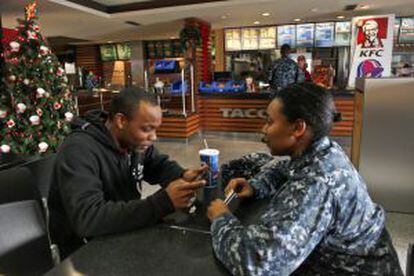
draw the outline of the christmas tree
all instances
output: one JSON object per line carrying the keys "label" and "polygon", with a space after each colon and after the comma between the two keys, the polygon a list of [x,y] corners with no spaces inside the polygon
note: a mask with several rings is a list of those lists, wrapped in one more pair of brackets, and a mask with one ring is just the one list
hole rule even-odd
{"label": "christmas tree", "polygon": [[5,91],[1,91],[0,112],[0,152],[5,153],[9,152],[32,155],[42,155],[55,151],[64,138],[70,131],[69,123],[73,117],[74,108],[72,97],[68,88],[66,76],[56,57],[51,51],[46,39],[41,35],[39,26],[37,22],[37,1],[29,0],[25,8],[25,20],[18,20],[18,37],[8,45],[6,50]]}

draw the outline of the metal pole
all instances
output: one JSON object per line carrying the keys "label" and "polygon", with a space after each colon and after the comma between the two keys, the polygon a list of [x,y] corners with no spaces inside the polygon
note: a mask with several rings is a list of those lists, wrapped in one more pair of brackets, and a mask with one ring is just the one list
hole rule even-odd
{"label": "metal pole", "polygon": [[190,67],[191,89],[191,107],[193,114],[195,111],[195,100],[194,83],[194,67],[192,63],[191,63]]}
{"label": "metal pole", "polygon": [[187,117],[186,110],[186,102],[185,95],[186,97],[185,92],[186,92],[185,89],[185,82],[184,71],[184,67],[181,72],[181,76],[182,84],[181,83],[182,91],[182,110],[184,117]]}

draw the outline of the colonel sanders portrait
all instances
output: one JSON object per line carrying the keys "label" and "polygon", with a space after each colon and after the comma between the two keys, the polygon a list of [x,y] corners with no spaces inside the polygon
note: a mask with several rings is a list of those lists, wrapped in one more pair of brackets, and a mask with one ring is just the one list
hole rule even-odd
{"label": "colonel sanders portrait", "polygon": [[379,27],[377,22],[374,20],[367,20],[362,27],[362,29],[364,36],[364,41],[362,47],[363,48],[376,48],[383,47],[382,41],[381,40],[378,35],[379,31]]}

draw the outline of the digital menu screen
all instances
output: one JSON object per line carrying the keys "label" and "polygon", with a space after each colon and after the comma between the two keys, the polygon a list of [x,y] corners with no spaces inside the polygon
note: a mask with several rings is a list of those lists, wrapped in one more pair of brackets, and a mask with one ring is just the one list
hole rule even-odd
{"label": "digital menu screen", "polygon": [[241,30],[239,29],[229,29],[225,30],[225,49],[228,51],[237,51],[241,50]]}
{"label": "digital menu screen", "polygon": [[412,18],[402,18],[401,21],[400,31],[399,38],[399,42],[402,43],[414,43],[414,17],[410,17]]}
{"label": "digital menu screen", "polygon": [[351,35],[351,22],[336,22],[335,27],[335,45],[338,46],[348,46],[350,45]]}
{"label": "digital menu screen", "polygon": [[314,41],[314,24],[299,24],[301,25],[297,25],[296,36],[296,46],[299,47],[313,47]]}
{"label": "digital menu screen", "polygon": [[260,28],[259,45],[259,49],[272,49],[276,48],[276,27],[263,27],[265,28]]}
{"label": "digital menu screen", "polygon": [[333,46],[334,42],[334,24],[333,22],[330,22],[326,23],[317,23],[315,26],[315,46],[318,47],[329,47]]}
{"label": "digital menu screen", "polygon": [[259,29],[255,28],[245,28],[247,29],[242,29],[242,50],[257,50],[259,47]]}
{"label": "digital menu screen", "polygon": [[294,25],[286,25],[284,26],[278,26],[277,28],[277,32],[278,34],[277,39],[278,47],[280,47],[284,44],[286,44],[290,45],[293,49],[296,45],[296,26]]}

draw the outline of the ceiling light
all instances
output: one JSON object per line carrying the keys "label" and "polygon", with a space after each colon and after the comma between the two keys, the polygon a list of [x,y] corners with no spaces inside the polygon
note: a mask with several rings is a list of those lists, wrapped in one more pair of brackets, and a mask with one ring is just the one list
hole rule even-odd
{"label": "ceiling light", "polygon": [[317,8],[313,8],[309,10],[312,12],[317,12],[319,10]]}
{"label": "ceiling light", "polygon": [[295,20],[294,18],[294,22],[300,22],[302,20],[300,18],[296,18]]}
{"label": "ceiling light", "polygon": [[263,15],[262,16],[266,17],[270,16],[270,13],[269,12],[265,12],[261,14]]}
{"label": "ceiling light", "polygon": [[107,41],[107,43],[113,43],[113,41]]}
{"label": "ceiling light", "polygon": [[177,37],[175,36],[171,36],[170,39],[177,39]]}
{"label": "ceiling light", "polygon": [[335,18],[340,19],[345,19],[345,16],[343,15],[339,15]]}
{"label": "ceiling light", "polygon": [[361,10],[366,10],[370,8],[370,6],[368,5],[360,5],[359,8]]}
{"label": "ceiling light", "polygon": [[222,19],[226,19],[228,17],[226,15],[222,15],[221,18]]}
{"label": "ceiling light", "polygon": [[253,24],[258,25],[260,24],[260,21],[254,21]]}

